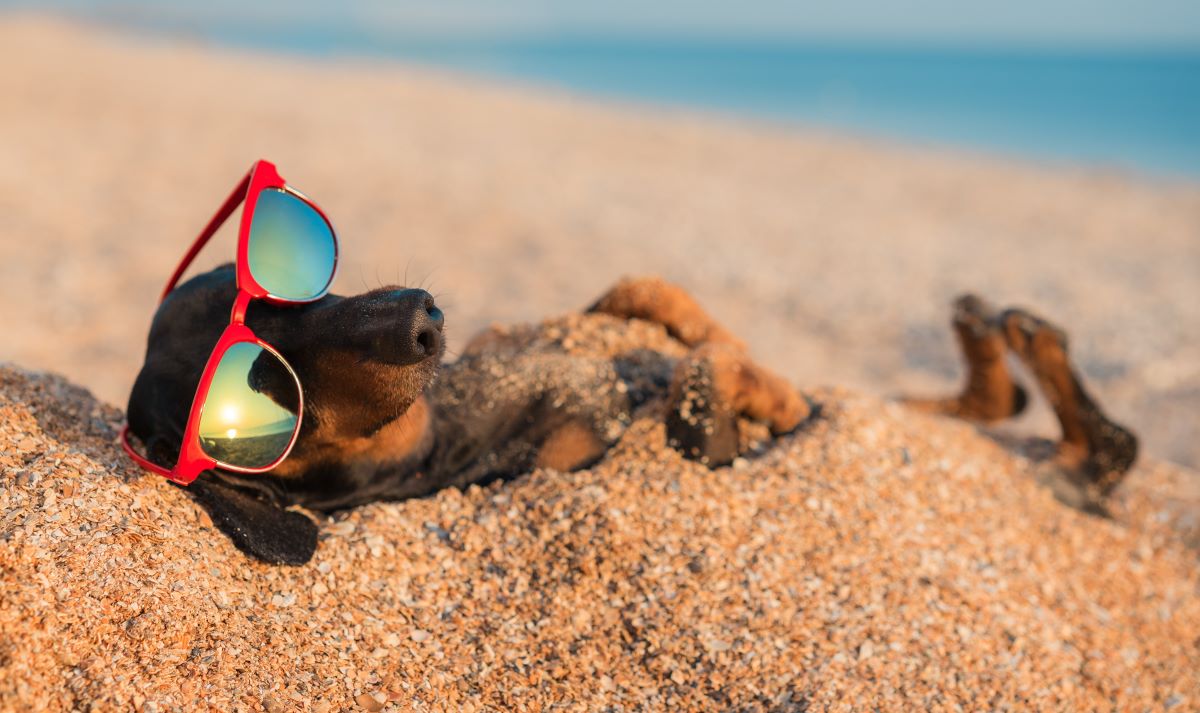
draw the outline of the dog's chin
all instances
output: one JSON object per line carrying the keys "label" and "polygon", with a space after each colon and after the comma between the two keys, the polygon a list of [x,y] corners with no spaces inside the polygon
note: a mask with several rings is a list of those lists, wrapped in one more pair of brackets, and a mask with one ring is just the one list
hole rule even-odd
{"label": "dog's chin", "polygon": [[432,367],[435,371],[441,362],[442,353],[439,351],[436,353],[415,359],[411,357],[397,357],[385,352],[372,354],[362,357],[361,362],[375,367],[397,369],[410,369],[423,370]]}
{"label": "dog's chin", "polygon": [[435,380],[440,369],[440,354],[435,353],[413,363],[397,364],[385,354],[344,351],[339,353],[329,353],[300,373],[300,379],[305,388],[305,406],[309,437],[324,441],[369,436],[384,425],[403,416]]}
{"label": "dog's chin", "polygon": [[441,362],[441,354],[433,354],[414,364],[399,365],[386,360],[368,359],[363,365],[363,371],[371,374],[373,385],[371,398],[378,423],[386,423],[402,416],[436,379],[440,370]]}
{"label": "dog's chin", "polygon": [[399,359],[387,353],[367,354],[362,359],[362,364],[394,386],[421,391],[435,379],[440,369],[444,348],[439,348],[437,351],[415,361],[411,359]]}
{"label": "dog's chin", "polygon": [[304,427],[290,457],[276,470],[286,478],[303,475],[314,464],[335,462],[346,459],[343,455],[348,443],[352,450],[356,441],[375,437],[388,425],[408,419],[415,425],[425,424],[430,410],[421,401],[426,389],[437,378],[438,364],[436,358],[420,364],[401,367],[364,361],[359,365],[352,383],[338,384],[334,389],[317,391],[306,401]]}

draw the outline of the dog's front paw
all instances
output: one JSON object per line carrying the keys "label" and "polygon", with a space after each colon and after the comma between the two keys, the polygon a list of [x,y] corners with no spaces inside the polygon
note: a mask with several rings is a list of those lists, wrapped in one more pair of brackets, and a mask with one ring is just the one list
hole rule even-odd
{"label": "dog's front paw", "polygon": [[703,380],[692,380],[683,386],[678,398],[672,399],[666,418],[667,443],[689,459],[698,461],[710,467],[716,467],[729,464],[738,456],[739,434],[736,414],[728,407],[714,402],[714,394],[703,386],[707,382]]}
{"label": "dog's front paw", "polygon": [[765,424],[774,437],[792,432],[811,415],[811,406],[786,380],[756,364],[739,347],[723,344],[706,344],[694,350],[676,366],[669,397],[666,421],[668,442],[688,458],[700,461],[712,467],[729,464],[738,456],[740,443],[738,421],[742,417]]}

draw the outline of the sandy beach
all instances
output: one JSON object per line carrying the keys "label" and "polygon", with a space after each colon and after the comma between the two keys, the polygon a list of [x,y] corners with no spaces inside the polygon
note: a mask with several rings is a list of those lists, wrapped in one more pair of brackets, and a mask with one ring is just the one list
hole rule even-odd
{"label": "sandy beach", "polygon": [[[1200,389],[1200,186],[1077,170],[1057,169],[620,107],[370,63],[308,61],[240,54],[90,31],[46,20],[9,18],[0,24],[0,55],[13,70],[0,77],[0,306],[0,360],[62,373],[122,407],[142,356],[144,337],[162,284],[194,236],[255,157],[266,157],[331,215],[345,250],[337,290],[351,293],[392,281],[431,288],[447,314],[452,350],[488,323],[532,320],[587,305],[622,274],[658,273],[684,285],[748,342],[761,360],[804,385],[836,384],[880,394],[953,388],[960,374],[947,322],[951,298],[971,289],[1001,304],[1027,304],[1068,327],[1077,361],[1113,416],[1136,427],[1152,454],[1186,464],[1200,464],[1195,426]],[[232,237],[200,256],[205,266],[232,259]],[[1027,429],[1052,436],[1055,424],[1034,408]]]}
{"label": "sandy beach", "polygon": [[1034,481],[1031,461],[961,423],[927,417],[847,391],[809,392],[827,406],[820,423],[728,468],[710,471],[668,449],[660,420],[639,418],[601,464],[571,474],[540,469],[509,484],[444,490],[430,498],[361,507],[323,522],[318,556],[304,567],[276,567],[245,558],[193,502],[161,478],[136,471],[113,442],[121,413],[63,381],[0,367],[0,577],[0,710],[297,711],[849,711],[878,707],[929,710],[1189,710],[1198,703],[1200,498],[1193,471],[1144,461],[1118,493],[1110,520],[1066,508]]}
{"label": "sandy beach", "polygon": [[[0,18],[0,354],[0,615],[0,710],[193,710],[196,700],[220,710],[622,710],[854,710],[882,701],[931,710],[1191,709],[1199,705],[1200,466],[1200,184],[1091,169],[1054,167],[594,101],[368,61],[315,62],[137,38],[28,15]],[[539,470],[512,483],[357,509],[323,522],[319,556],[307,568],[277,568],[246,559],[178,489],[136,470],[113,443],[158,294],[183,251],[253,160],[265,156],[330,214],[342,240],[341,293],[393,283],[430,288],[446,313],[451,352],[490,322],[531,322],[584,307],[624,274],[659,273],[687,287],[762,359],[828,405],[824,421],[748,460],[711,472],[666,449],[661,425],[641,418],[597,467],[570,474]],[[1107,411],[1141,435],[1147,454],[1118,493],[1110,520],[1066,508],[1035,482],[1025,434],[1058,435],[1044,403],[997,432],[909,412],[889,396],[951,392],[962,378],[948,322],[950,300],[964,290],[1035,309],[1068,328],[1073,356]],[[200,258],[205,267],[233,259],[229,229]]]}

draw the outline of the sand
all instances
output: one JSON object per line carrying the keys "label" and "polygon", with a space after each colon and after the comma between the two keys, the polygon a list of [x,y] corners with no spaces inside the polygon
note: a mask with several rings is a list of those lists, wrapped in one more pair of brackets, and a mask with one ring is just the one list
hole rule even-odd
{"label": "sand", "polygon": [[0,367],[0,710],[447,710],[778,711],[890,709],[966,710],[1188,710],[1200,705],[1199,495],[1193,473],[1156,462],[1140,465],[1113,503],[1113,520],[1098,519],[1061,505],[1035,481],[1029,460],[965,424],[919,416],[895,404],[846,391],[815,391],[825,414],[815,425],[727,468],[709,471],[667,449],[660,421],[640,418],[599,465],[571,474],[540,470],[503,485],[443,491],[427,499],[367,506],[324,521],[318,556],[306,567],[273,567],[243,557],[181,490],[132,468],[113,441],[121,415],[63,379]]}
{"label": "sand", "polygon": [[[277,58],[93,31],[30,16],[0,16],[0,217],[0,359],[65,374],[113,404],[123,404],[141,359],[145,335],[159,289],[187,246],[254,158],[267,157],[330,214],[342,237],[344,259],[337,289],[352,293],[390,281],[431,287],[447,315],[452,350],[490,322],[530,321],[587,305],[624,274],[659,273],[689,288],[768,364],[802,384],[851,386],[877,395],[948,390],[960,376],[948,323],[950,299],[969,288],[1001,304],[1025,304],[1068,326],[1081,367],[1109,411],[1138,430],[1151,453],[1183,464],[1200,465],[1196,424],[1200,385],[1200,186],[1096,170],[1056,168],[586,101],[566,94],[524,90],[380,63]],[[202,255],[205,266],[232,259],[231,237]],[[1053,422],[1033,416],[1025,431],[1052,435]]]}
{"label": "sand", "polygon": [[[1189,710],[1200,707],[1200,475],[1163,461],[1198,462],[1195,417],[1200,392],[1199,189],[1192,184],[1020,164],[591,103],[366,62],[319,64],[138,40],[23,16],[0,23],[0,304],[0,358],[23,366],[0,366],[0,710],[657,710],[776,711],[894,709]],[[823,420],[730,467],[708,472],[664,447],[662,425],[641,418],[598,466],[572,474],[538,470],[507,484],[366,507],[323,521],[318,557],[305,568],[270,567],[243,557],[180,489],[135,470],[113,442],[126,392],[138,366],[154,298],[171,266],[251,159],[266,155],[332,215],[344,239],[343,291],[399,280],[434,288],[458,344],[485,323],[533,320],[586,304],[622,273],[660,272],[688,286],[759,354],[825,404]],[[1102,401],[1151,445],[1102,520],[1061,505],[1036,480],[1031,459],[1045,444],[912,413],[880,395],[951,388],[958,376],[945,303],[962,288],[1037,307],[1070,326],[1076,356]],[[1044,408],[1035,408],[1022,427],[1055,435]],[[231,255],[228,241],[205,257],[211,265]]]}

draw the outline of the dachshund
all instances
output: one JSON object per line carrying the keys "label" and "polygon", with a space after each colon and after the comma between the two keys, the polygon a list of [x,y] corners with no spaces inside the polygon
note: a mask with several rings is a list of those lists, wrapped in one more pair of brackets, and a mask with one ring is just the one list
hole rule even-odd
{"label": "dachshund", "polygon": [[[354,296],[328,295],[313,303],[290,306],[253,302],[246,323],[290,363],[305,391],[301,431],[288,458],[267,473],[251,475],[216,468],[203,474],[186,488],[241,551],[272,564],[304,564],[317,547],[318,525],[292,505],[323,514],[374,502],[424,496],[441,489],[512,478],[538,467],[570,472],[599,461],[642,409],[652,409],[664,421],[668,443],[685,457],[713,467],[727,465],[748,448],[746,435],[753,427],[774,438],[796,431],[819,415],[819,408],[780,376],[751,360],[744,343],[709,316],[684,289],[656,277],[624,278],[583,313],[536,325],[490,328],[469,341],[457,360],[445,364],[445,316],[426,290],[385,287]],[[966,389],[956,398],[910,401],[914,408],[984,422],[1016,415],[1025,404],[1024,392],[1012,381],[1002,357],[1010,349],[1027,362],[1057,412],[1064,431],[1057,462],[1078,483],[1102,495],[1110,493],[1136,456],[1136,438],[1104,416],[1070,367],[1063,332],[1023,310],[995,313],[976,297],[960,299],[953,322],[970,372]],[[212,345],[225,327],[237,289],[232,264],[196,276],[170,293],[153,317],[145,358],[126,409],[130,428],[153,462],[170,465],[179,453],[190,404]],[[570,326],[604,326],[605,336],[588,345],[578,344]]]}

